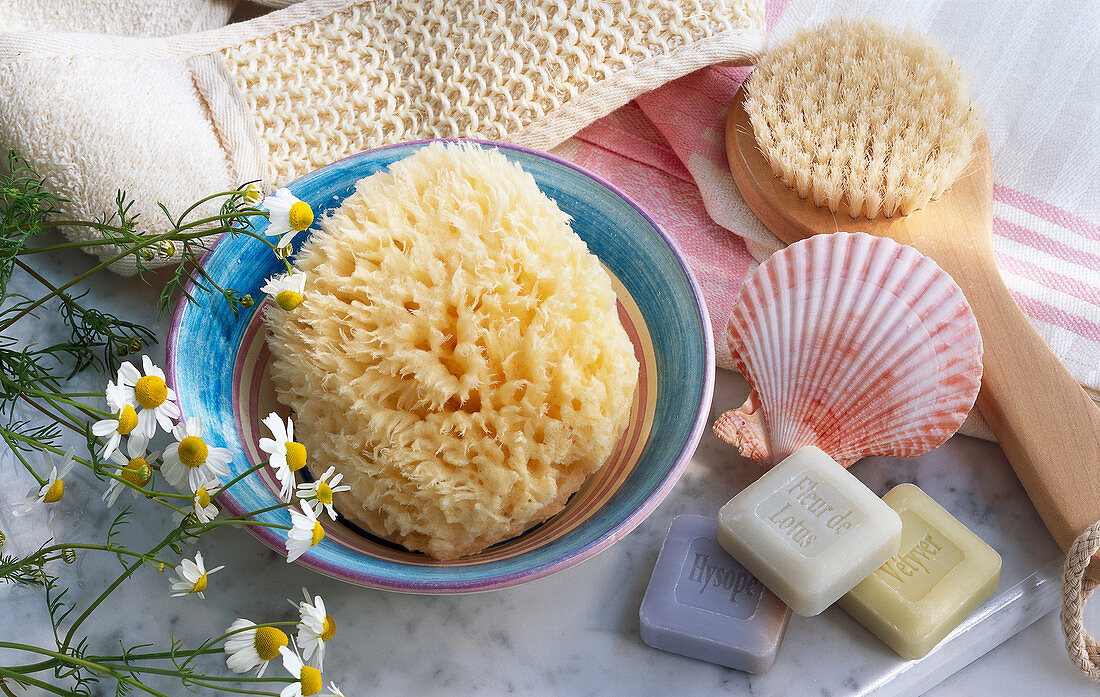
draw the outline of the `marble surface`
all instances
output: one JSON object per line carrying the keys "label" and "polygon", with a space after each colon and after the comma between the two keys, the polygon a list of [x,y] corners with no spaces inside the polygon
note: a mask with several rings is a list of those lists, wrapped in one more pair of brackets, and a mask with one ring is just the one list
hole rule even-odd
{"label": "marble surface", "polygon": [[[328,646],[324,672],[350,695],[517,694],[663,695],[686,688],[710,694],[797,695],[945,695],[978,693],[1031,694],[1028,670],[1041,678],[1032,687],[1056,684],[1060,695],[1090,694],[1093,684],[1073,673],[1050,619],[937,687],[933,687],[1056,607],[1059,555],[996,445],[958,436],[930,454],[911,460],[872,458],[856,464],[851,471],[880,495],[899,482],[914,482],[1003,554],[1002,585],[993,598],[931,655],[916,663],[901,660],[837,607],[811,619],[794,617],[774,668],[757,677],[645,647],[638,637],[638,608],[665,532],[672,518],[682,513],[712,514],[760,472],[708,431],[679,484],[654,514],[623,540],[591,560],[556,575],[515,588],[476,595],[441,597],[408,596],[346,586],[286,563],[240,530],[223,530],[204,537],[199,546],[209,566],[227,564],[227,569],[212,576],[206,597],[169,598],[167,575],[141,569],[98,611],[88,629],[91,646],[104,649],[153,641],[163,648],[171,635],[192,645],[222,630],[238,616],[261,622],[293,618],[287,599],[299,597],[303,586],[323,596],[338,625],[337,636]],[[102,540],[111,517],[100,502],[101,485],[85,472],[76,477],[53,512],[13,520],[2,503],[24,494],[31,481],[8,457],[0,457],[0,527],[8,536],[6,552],[26,551],[45,538]],[[40,594],[0,586],[0,640],[50,641]],[[82,554],[74,566],[57,568],[71,587],[69,599],[86,604],[120,568],[113,556]],[[100,278],[95,290],[115,312],[156,323],[151,290],[135,279]],[[148,543],[170,523],[167,514],[139,501],[125,539],[132,548]],[[747,389],[739,375],[719,373],[710,419],[742,402]],[[52,277],[89,265],[76,255],[42,271]],[[150,354],[162,360],[164,347],[155,346]],[[97,383],[100,378],[90,375],[76,382]],[[159,336],[165,336],[166,322],[158,323]],[[0,652],[0,665],[12,656]],[[217,670],[217,656],[206,663]]]}

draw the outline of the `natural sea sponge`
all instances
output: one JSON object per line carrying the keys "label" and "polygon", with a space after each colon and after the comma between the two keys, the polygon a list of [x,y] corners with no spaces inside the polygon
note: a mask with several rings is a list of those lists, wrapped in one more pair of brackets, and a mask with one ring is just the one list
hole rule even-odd
{"label": "natural sea sponge", "polygon": [[569,218],[539,190],[533,178],[498,152],[469,145],[436,143],[358,183],[355,190],[302,247],[294,266],[306,275],[304,302],[291,313],[273,307],[266,316],[274,382],[279,400],[294,409],[296,438],[306,446],[314,475],[333,464],[352,490],[337,497],[337,510],[372,533],[442,560],[464,556],[516,535],[558,512],[582,483],[606,461],[627,423],[639,372],[633,346],[619,320],[610,276],[569,226]]}

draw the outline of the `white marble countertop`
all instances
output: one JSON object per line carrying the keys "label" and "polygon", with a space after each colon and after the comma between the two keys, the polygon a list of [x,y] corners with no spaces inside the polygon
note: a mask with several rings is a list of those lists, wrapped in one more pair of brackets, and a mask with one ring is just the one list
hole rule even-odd
{"label": "white marble countertop", "polygon": [[[678,485],[655,513],[622,541],[579,566],[523,586],[477,595],[438,597],[410,596],[350,587],[289,564],[240,530],[215,532],[199,545],[209,565],[227,564],[230,568],[213,576],[206,597],[169,598],[167,575],[143,569],[97,613],[99,621],[89,628],[92,645],[108,650],[114,645],[156,641],[162,647],[172,635],[191,644],[220,631],[239,615],[259,622],[293,618],[287,599],[300,597],[302,586],[323,596],[339,627],[328,649],[324,672],[350,695],[509,694],[662,695],[689,689],[709,694],[807,695],[928,694],[937,697],[959,694],[1092,694],[1093,683],[1075,674],[1061,646],[1056,617],[1045,618],[983,659],[980,655],[1052,607],[1058,553],[995,445],[959,436],[936,451],[916,460],[867,459],[851,470],[881,494],[897,482],[913,480],[1000,551],[1005,559],[1001,593],[1022,578],[1021,592],[954,642],[951,650],[910,665],[901,661],[836,607],[813,620],[793,619],[775,668],[760,678],[648,648],[638,637],[638,608],[669,521],[680,513],[710,514],[756,475],[756,468],[708,432]],[[11,553],[34,543],[36,535],[52,534],[61,539],[102,539],[110,518],[100,501],[100,484],[84,473],[74,481],[49,522],[43,513],[14,524],[9,516],[0,515]],[[48,639],[48,628],[39,594],[0,586],[0,639]],[[82,555],[75,565],[61,570],[72,585],[71,599],[87,602],[119,568],[114,557]],[[154,309],[133,299],[153,295],[137,281],[103,278],[96,284],[115,312],[155,322]],[[137,502],[135,521],[125,532],[135,546],[169,523],[166,514]],[[737,375],[719,372],[711,417],[742,402],[747,387]],[[0,465],[7,491],[21,495],[30,482],[7,458]],[[87,265],[85,258],[65,259],[66,269]],[[156,325],[163,341],[166,324]],[[162,345],[151,351],[161,359]]]}

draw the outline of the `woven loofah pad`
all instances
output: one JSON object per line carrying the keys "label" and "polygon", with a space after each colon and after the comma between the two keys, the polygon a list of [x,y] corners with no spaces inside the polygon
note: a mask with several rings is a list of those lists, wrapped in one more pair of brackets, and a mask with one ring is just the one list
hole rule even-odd
{"label": "woven loofah pad", "polygon": [[375,534],[441,559],[465,556],[517,534],[559,511],[584,480],[605,462],[626,425],[639,371],[633,347],[619,320],[609,275],[568,225],[567,217],[539,190],[532,177],[497,152],[465,146],[434,144],[383,172],[365,179],[300,251],[295,267],[306,274],[305,302],[291,313],[272,308],[267,316],[273,377],[280,399],[294,410],[297,436],[307,447],[315,474],[333,464],[353,490],[336,501],[340,512]]}

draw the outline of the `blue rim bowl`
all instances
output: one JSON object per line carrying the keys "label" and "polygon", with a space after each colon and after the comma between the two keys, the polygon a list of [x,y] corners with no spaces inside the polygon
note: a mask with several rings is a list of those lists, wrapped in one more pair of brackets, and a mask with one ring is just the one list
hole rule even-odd
{"label": "blue rim bowl", "polygon": [[[412,593],[460,593],[503,588],[543,577],[588,559],[626,535],[651,513],[670,491],[695,450],[708,417],[714,378],[713,339],[702,293],[676,245],[639,206],[610,183],[558,157],[509,144],[477,140],[479,146],[495,148],[533,176],[541,190],[572,218],[572,227],[611,273],[619,299],[619,310],[643,367],[629,428],[611,461],[588,481],[560,514],[515,539],[456,562],[438,563],[376,538],[342,520],[331,524],[325,517],[326,537],[297,561],[329,577],[368,587]],[[247,235],[225,235],[212,248],[203,261],[205,271],[221,286],[252,294],[256,303],[235,316],[218,295],[193,284],[186,289],[195,302],[181,301],[175,311],[167,348],[167,371],[185,417],[202,417],[209,443],[232,452],[231,477],[262,461],[257,445],[259,422],[275,402],[265,368],[262,316],[264,279],[283,271],[268,246]],[[433,141],[418,141],[375,149],[346,158],[304,176],[287,186],[294,195],[312,205],[318,220],[339,206],[360,179],[384,169]],[[271,473],[265,468],[235,484],[218,498],[232,516],[279,503]],[[270,548],[285,554],[286,530],[251,525],[247,529]],[[258,520],[289,526],[290,514],[283,508],[258,515]],[[257,219],[253,230],[263,233],[268,222]]]}

